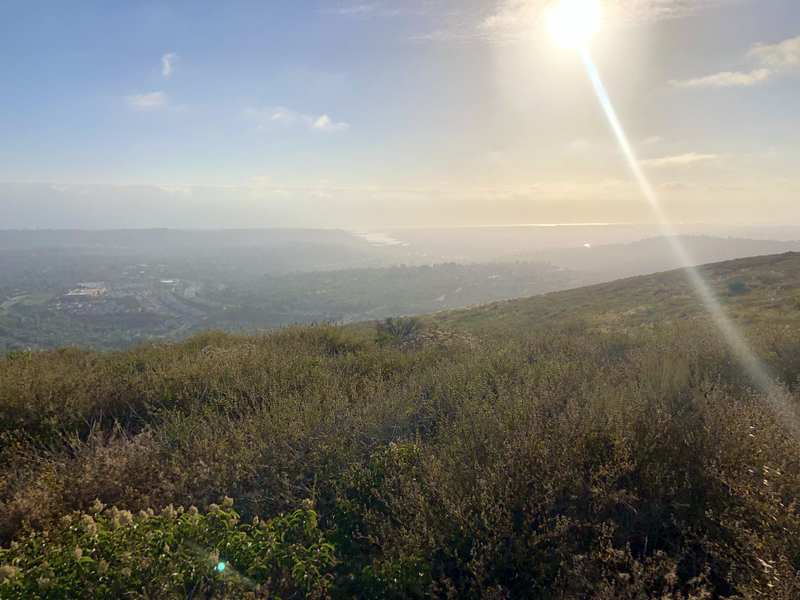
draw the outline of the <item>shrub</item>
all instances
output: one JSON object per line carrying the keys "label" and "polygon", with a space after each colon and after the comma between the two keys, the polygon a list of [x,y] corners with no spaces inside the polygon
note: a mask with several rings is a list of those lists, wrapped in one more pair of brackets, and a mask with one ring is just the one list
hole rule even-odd
{"label": "shrub", "polygon": [[741,295],[748,294],[749,290],[746,284],[742,282],[732,282],[727,284],[729,295],[733,296],[737,295]]}
{"label": "shrub", "polygon": [[388,341],[403,342],[409,340],[420,329],[421,325],[418,319],[411,317],[388,317],[383,322],[379,322],[376,326],[378,334],[378,342],[384,342]]}
{"label": "shrub", "polygon": [[30,362],[32,358],[32,354],[28,351],[18,350],[13,350],[6,355],[6,359],[10,361]]}
{"label": "shrub", "polygon": [[105,510],[98,500],[90,513],[75,513],[62,519],[59,526],[48,532],[34,533],[0,552],[0,595],[3,599],[110,598],[189,598],[206,597],[219,593],[228,598],[244,597],[247,591],[253,597],[324,598],[334,557],[333,547],[320,532],[317,517],[309,502],[291,514],[266,521],[253,520],[253,524],[241,524],[230,500],[226,498],[221,507],[213,503],[205,515],[193,507],[186,511],[169,506],[157,515],[148,510],[134,516],[131,512],[114,508]]}
{"label": "shrub", "polygon": [[[264,336],[204,334],[186,342],[103,355],[72,350],[32,354],[30,362],[0,360],[0,545],[16,544],[0,556],[1,598],[37,597],[39,578],[59,582],[58,594],[96,597],[234,597],[258,592],[286,598],[325,593],[335,599],[518,598],[763,597],[797,599],[800,564],[800,461],[795,443],[765,397],[757,393],[718,331],[698,321],[628,327],[561,325],[470,334],[428,327],[409,343],[376,343],[373,331],[297,326]],[[756,355],[788,385],[798,385],[800,330],[766,318],[742,330]],[[129,528],[112,525],[120,513],[168,505],[207,505],[223,494],[235,496],[244,522],[258,515],[290,515],[269,523],[275,539],[241,524],[226,505],[204,514],[195,526],[182,515],[135,516]],[[315,499],[320,521],[309,537],[299,523],[287,523],[307,496]],[[229,567],[215,573],[205,559],[216,550]],[[80,578],[70,580],[75,548],[81,549]],[[91,538],[81,521],[88,512],[99,531]],[[97,496],[118,508],[89,512]],[[298,560],[312,586],[293,576]],[[98,578],[102,560],[116,573]],[[67,527],[58,518],[76,511]]]}

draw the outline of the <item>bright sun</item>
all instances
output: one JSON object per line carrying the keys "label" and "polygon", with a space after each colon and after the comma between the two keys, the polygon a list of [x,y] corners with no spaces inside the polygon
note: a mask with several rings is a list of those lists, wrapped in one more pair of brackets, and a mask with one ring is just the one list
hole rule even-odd
{"label": "bright sun", "polygon": [[602,11],[597,0],[562,0],[558,5],[549,10],[547,23],[550,33],[557,42],[565,46],[577,48],[585,48],[599,28]]}

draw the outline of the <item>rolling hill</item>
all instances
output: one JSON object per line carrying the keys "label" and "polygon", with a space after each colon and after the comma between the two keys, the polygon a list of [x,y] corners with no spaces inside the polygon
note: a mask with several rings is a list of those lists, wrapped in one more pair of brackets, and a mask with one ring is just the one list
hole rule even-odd
{"label": "rolling hill", "polygon": [[[661,236],[623,243],[580,245],[570,248],[520,252],[506,256],[507,260],[528,260],[548,262],[570,270],[590,272],[605,281],[672,270],[683,266],[675,254],[669,238]],[[677,237],[695,265],[714,263],[736,259],[800,251],[800,241],[785,241],[716,237],[705,235],[685,235]]]}

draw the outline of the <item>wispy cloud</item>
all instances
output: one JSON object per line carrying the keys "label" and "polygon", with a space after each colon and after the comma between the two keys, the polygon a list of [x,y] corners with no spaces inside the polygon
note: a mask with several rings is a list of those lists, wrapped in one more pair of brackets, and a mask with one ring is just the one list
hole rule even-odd
{"label": "wispy cloud", "polygon": [[[491,41],[513,41],[529,35],[538,29],[543,31],[547,10],[554,4],[554,0],[495,0],[492,8],[475,29],[475,33]],[[709,8],[732,3],[739,0],[606,0],[603,4],[603,20],[607,25],[614,26],[648,23],[690,16]]]}
{"label": "wispy cloud", "polygon": [[756,57],[761,61],[763,65],[782,71],[792,71],[800,69],[800,36],[772,45],[757,44],[749,53],[749,56]]}
{"label": "wispy cloud", "polygon": [[414,15],[424,14],[432,11],[438,6],[446,3],[442,0],[386,0],[369,2],[361,0],[339,2],[330,7],[324,8],[323,12],[351,18],[387,17]]}
{"label": "wispy cloud", "polygon": [[181,196],[185,197],[191,194],[192,190],[191,186],[171,185],[160,185],[159,188],[164,191],[171,195],[177,196]]}
{"label": "wispy cloud", "polygon": [[341,131],[349,129],[349,125],[343,122],[335,123],[326,115],[322,115],[313,124],[312,128],[319,131]]}
{"label": "wispy cloud", "polygon": [[293,197],[297,194],[293,190],[283,189],[273,189],[269,192],[271,196],[280,197]]}
{"label": "wispy cloud", "polygon": [[757,85],[768,81],[772,78],[773,74],[770,69],[763,68],[751,71],[750,73],[740,72],[723,72],[716,74],[682,81],[672,80],[670,83],[678,87],[719,87],[752,86]]}
{"label": "wispy cloud", "polygon": [[665,167],[684,167],[696,165],[708,165],[717,166],[722,164],[725,160],[724,155],[714,154],[709,154],[687,153],[687,154],[651,159],[642,160],[641,164],[645,166],[658,168]]}
{"label": "wispy cloud", "polygon": [[269,117],[271,121],[276,121],[291,122],[300,116],[299,114],[291,111],[285,107],[277,107],[273,109],[275,110],[266,108],[261,110],[271,111],[273,114]]}
{"label": "wispy cloud", "polygon": [[747,57],[758,60],[762,68],[753,70],[749,72],[740,71],[730,72],[722,72],[717,74],[686,80],[672,80],[670,83],[678,87],[720,87],[753,86],[765,83],[786,75],[800,71],[800,36],[773,45],[757,44],[747,53]]}
{"label": "wispy cloud", "polygon": [[164,77],[168,77],[172,73],[174,69],[174,65],[173,63],[177,61],[178,57],[177,53],[169,53],[161,56],[162,68],[162,73]]}
{"label": "wispy cloud", "polygon": [[653,22],[686,17],[694,15],[708,9],[740,2],[742,0],[610,0],[605,4],[609,21],[620,23],[634,23]]}
{"label": "wispy cloud", "polygon": [[740,182],[738,183],[735,182],[731,183],[726,183],[709,185],[704,187],[703,190],[710,193],[739,193],[752,191],[753,187],[746,183]]}
{"label": "wispy cloud", "polygon": [[256,187],[250,187],[248,193],[249,196],[255,198],[293,198],[297,196],[296,191],[291,189],[258,186]]}
{"label": "wispy cloud", "polygon": [[253,177],[248,180],[247,185],[249,187],[255,187],[259,188],[268,187],[271,185],[272,179],[269,175],[263,175],[261,176]]}
{"label": "wispy cloud", "polygon": [[264,107],[260,109],[255,109],[249,108],[245,110],[242,116],[246,119],[254,121],[258,123],[256,129],[261,130],[281,124],[291,124],[301,116],[285,107],[279,106],[277,107]]}
{"label": "wispy cloud", "polygon": [[[368,18],[375,17],[421,15],[427,17],[428,30],[413,37],[420,40],[498,43],[521,41],[538,32],[545,34],[546,13],[556,0],[387,0],[377,1],[354,0],[350,2],[337,3],[324,11],[346,17]],[[710,8],[743,0],[604,0],[604,23],[614,26],[652,22],[689,16]]]}
{"label": "wispy cloud", "polygon": [[281,124],[286,125],[297,123],[305,123],[312,131],[327,132],[345,131],[349,128],[349,124],[344,122],[334,122],[327,114],[317,117],[292,111],[285,107],[279,106],[277,107],[265,107],[261,109],[247,109],[243,114],[244,118],[256,121],[258,124],[256,130],[264,130]]}
{"label": "wispy cloud", "polygon": [[125,99],[128,105],[137,109],[151,109],[164,108],[168,106],[168,100],[164,92],[159,91],[145,94],[127,95]]}
{"label": "wispy cloud", "polygon": [[691,184],[679,181],[671,181],[662,183],[659,187],[661,190],[672,191],[684,191],[690,189],[693,187]]}
{"label": "wispy cloud", "polygon": [[376,193],[371,197],[375,200],[419,200],[424,199],[430,196],[430,193],[424,191],[420,192],[411,190],[407,191],[399,190],[392,190],[388,191],[384,191]]}

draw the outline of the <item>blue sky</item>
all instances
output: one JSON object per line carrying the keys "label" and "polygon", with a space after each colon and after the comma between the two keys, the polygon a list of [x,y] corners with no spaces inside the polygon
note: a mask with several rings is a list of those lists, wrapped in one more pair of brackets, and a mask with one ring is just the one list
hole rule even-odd
{"label": "blue sky", "polygon": [[[48,2],[5,0],[0,3],[0,228],[208,227],[299,226],[358,228],[569,222],[644,222],[650,218],[606,123],[578,55],[551,42],[542,23],[551,0],[460,0],[236,2]],[[606,0],[603,26],[591,48],[619,115],[669,214],[676,222],[800,223],[800,4],[795,0]]]}

